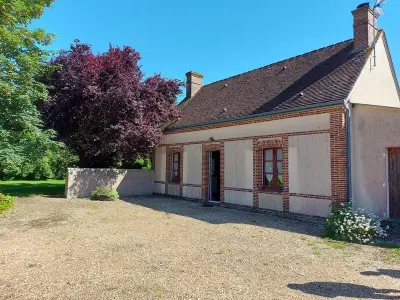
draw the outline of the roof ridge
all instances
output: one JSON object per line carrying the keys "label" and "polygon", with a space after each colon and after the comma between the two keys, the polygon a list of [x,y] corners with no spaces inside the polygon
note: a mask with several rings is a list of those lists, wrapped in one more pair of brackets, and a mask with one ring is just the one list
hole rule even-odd
{"label": "roof ridge", "polygon": [[353,39],[349,39],[339,42],[323,47],[314,50],[301,54],[285,59],[254,69],[248,71],[224,78],[224,79],[217,80],[202,86],[202,88],[208,86],[230,79],[244,75],[254,71],[273,66],[284,62],[298,58],[304,56],[316,53],[320,51],[325,50],[328,48],[331,48],[340,44],[348,42],[353,41]]}

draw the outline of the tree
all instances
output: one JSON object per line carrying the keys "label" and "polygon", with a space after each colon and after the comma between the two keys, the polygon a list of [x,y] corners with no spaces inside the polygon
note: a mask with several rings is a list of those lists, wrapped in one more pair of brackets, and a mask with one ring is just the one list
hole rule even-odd
{"label": "tree", "polygon": [[130,47],[121,48],[110,46],[109,50],[102,54],[93,54],[89,45],[76,41],[69,50],[63,52],[51,61],[52,65],[60,65],[62,69],[55,71],[47,83],[50,87],[48,99],[42,103],[41,107],[47,126],[55,130],[62,141],[79,156],[81,167],[118,167],[122,164],[131,164],[140,156],[148,155],[152,147],[156,146],[162,139],[161,125],[179,117],[179,111],[176,107],[176,98],[180,91],[181,81],[163,78],[158,74],[146,79],[138,64],[140,60],[140,54]]}
{"label": "tree", "polygon": [[50,6],[53,0],[0,0],[0,178],[14,175],[20,173],[25,169],[37,169],[39,165],[45,168],[46,156],[51,152],[58,151],[61,147],[65,150],[63,145],[52,140],[55,131],[49,130],[43,130],[43,125],[35,103],[48,97],[46,87],[40,79],[52,72],[54,67],[46,63],[48,52],[42,49],[51,43],[53,35],[47,33],[42,29],[30,30],[28,26],[32,19],[36,19],[41,16],[45,8]]}

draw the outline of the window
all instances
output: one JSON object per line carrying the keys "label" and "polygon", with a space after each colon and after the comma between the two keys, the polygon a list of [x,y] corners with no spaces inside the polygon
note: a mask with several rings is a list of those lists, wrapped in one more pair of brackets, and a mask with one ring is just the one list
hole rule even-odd
{"label": "window", "polygon": [[180,181],[180,153],[173,153],[172,158],[173,158],[172,165],[172,182],[176,182],[179,183]]}
{"label": "window", "polygon": [[263,187],[270,189],[283,189],[283,183],[282,160],[282,149],[278,148],[274,148],[272,149],[265,149],[263,153]]}

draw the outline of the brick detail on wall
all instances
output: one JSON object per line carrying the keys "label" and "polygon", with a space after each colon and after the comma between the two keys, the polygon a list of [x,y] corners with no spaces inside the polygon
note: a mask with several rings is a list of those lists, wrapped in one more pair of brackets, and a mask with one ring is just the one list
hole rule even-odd
{"label": "brick detail on wall", "polygon": [[[253,192],[253,209],[259,209],[259,193],[269,194],[282,195],[283,201],[283,213],[289,212],[289,197],[292,196],[330,200],[334,202],[343,202],[347,200],[347,120],[344,107],[340,106],[336,106],[272,116],[253,120],[248,120],[204,126],[199,128],[189,128],[167,132],[166,134],[197,131],[253,123],[311,115],[317,114],[330,113],[330,129],[304,132],[277,134],[272,135],[225,139],[221,139],[215,142],[208,141],[184,143],[173,145],[167,145],[167,154],[166,183],[170,181],[171,175],[170,175],[172,164],[172,152],[181,152],[181,177],[180,188],[182,196],[183,160],[183,146],[191,144],[202,144],[202,182],[201,186],[184,184],[187,186],[202,187],[202,201],[205,202],[208,196],[209,172],[208,152],[220,150],[221,159],[220,200],[224,204],[224,190],[229,190]],[[290,193],[289,187],[288,142],[290,136],[318,134],[329,133],[330,137],[331,165],[331,196],[307,195]],[[241,189],[224,187],[224,141],[248,140],[253,138],[253,189]],[[263,190],[263,149],[275,147],[282,148],[283,159],[282,164],[284,180],[284,188],[280,191]],[[166,194],[167,192],[168,184],[166,184]]]}
{"label": "brick detail on wall", "polygon": [[344,108],[331,112],[330,117],[330,126],[331,130],[330,134],[331,158],[331,186],[332,190],[331,193],[333,202],[343,202],[347,200],[348,186],[347,173],[347,120]]}
{"label": "brick detail on wall", "polygon": [[202,199],[205,203],[208,199],[209,177],[209,152],[216,151],[220,151],[220,202],[223,203],[224,201],[224,144],[220,142],[211,143],[209,142],[204,142],[202,148]]}

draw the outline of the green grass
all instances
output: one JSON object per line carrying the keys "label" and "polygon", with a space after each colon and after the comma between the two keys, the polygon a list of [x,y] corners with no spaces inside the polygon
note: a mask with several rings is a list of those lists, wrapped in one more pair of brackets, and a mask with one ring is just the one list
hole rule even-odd
{"label": "green grass", "polygon": [[65,187],[65,180],[47,180],[45,181],[0,181],[0,192],[6,195],[17,196],[29,196],[38,195],[59,196],[64,195]]}

